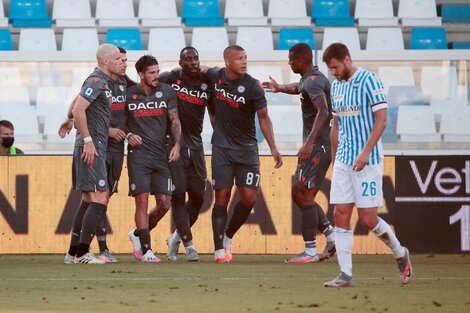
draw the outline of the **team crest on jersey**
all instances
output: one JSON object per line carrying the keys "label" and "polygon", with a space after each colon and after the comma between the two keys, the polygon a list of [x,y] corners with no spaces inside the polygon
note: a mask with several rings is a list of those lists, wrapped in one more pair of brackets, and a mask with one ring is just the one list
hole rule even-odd
{"label": "team crest on jersey", "polygon": [[132,191],[134,191],[136,189],[136,185],[133,183],[132,182],[131,186],[130,186]]}
{"label": "team crest on jersey", "polygon": [[206,91],[208,87],[206,83],[202,83],[200,88],[202,89],[200,90]]}
{"label": "team crest on jersey", "polygon": [[156,98],[162,98],[163,94],[161,91],[157,91],[155,94]]}
{"label": "team crest on jersey", "polygon": [[99,77],[95,77],[94,80],[95,83],[99,81],[101,79]]}
{"label": "team crest on jersey", "polygon": [[124,89],[124,86],[120,85],[119,84],[119,88],[123,93]]}
{"label": "team crest on jersey", "polygon": [[105,181],[102,179],[101,178],[98,182],[98,183],[100,187],[104,187],[105,185]]}
{"label": "team crest on jersey", "polygon": [[244,93],[246,89],[243,85],[239,85],[237,88],[237,91],[240,93]]}

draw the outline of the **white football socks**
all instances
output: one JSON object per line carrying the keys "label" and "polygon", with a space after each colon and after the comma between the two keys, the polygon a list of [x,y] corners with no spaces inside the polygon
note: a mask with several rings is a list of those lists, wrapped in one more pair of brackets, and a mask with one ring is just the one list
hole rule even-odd
{"label": "white football socks", "polygon": [[399,241],[393,232],[388,224],[382,219],[378,216],[378,223],[371,231],[391,249],[393,254],[395,258],[399,258],[405,256],[405,249],[401,245]]}
{"label": "white football socks", "polygon": [[336,239],[335,243],[336,247],[336,251],[339,265],[342,272],[349,276],[352,276],[352,256],[353,238],[353,234],[352,230],[348,230],[336,227]]}

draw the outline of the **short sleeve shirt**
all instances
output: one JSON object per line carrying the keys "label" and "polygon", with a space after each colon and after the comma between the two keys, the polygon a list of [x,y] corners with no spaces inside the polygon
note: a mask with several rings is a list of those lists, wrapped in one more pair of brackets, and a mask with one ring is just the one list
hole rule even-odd
{"label": "short sleeve shirt", "polygon": [[[126,94],[127,84],[125,79],[122,77],[115,81],[111,79],[109,82],[109,85],[112,92],[112,99],[111,112],[110,127],[113,128],[123,129],[124,119],[124,111],[126,103]],[[124,153],[124,141],[119,141],[109,137],[107,151],[119,152]]]}

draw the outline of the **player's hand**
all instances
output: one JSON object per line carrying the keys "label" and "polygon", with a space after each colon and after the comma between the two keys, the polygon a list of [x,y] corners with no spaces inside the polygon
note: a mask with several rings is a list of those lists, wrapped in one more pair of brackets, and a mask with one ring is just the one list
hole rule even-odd
{"label": "player's hand", "polygon": [[94,160],[95,156],[98,156],[98,154],[93,142],[91,141],[84,144],[83,152],[81,156],[82,159],[85,164],[91,168],[92,168],[94,164]]}
{"label": "player's hand", "polygon": [[304,144],[299,150],[297,154],[298,158],[298,163],[300,163],[305,164],[308,160],[313,150],[313,145],[308,144]]}
{"label": "player's hand", "polygon": [[270,81],[268,82],[262,82],[261,85],[266,91],[275,93],[279,92],[279,85],[270,75],[269,77]]}
{"label": "player's hand", "polygon": [[133,146],[137,146],[142,144],[142,138],[138,135],[134,134],[130,134],[128,137],[128,141],[129,145]]}
{"label": "player's hand", "polygon": [[360,171],[366,166],[369,160],[370,156],[370,152],[362,150],[361,152],[356,158],[353,164],[353,171],[359,172]]}
{"label": "player's hand", "polygon": [[70,132],[73,127],[73,120],[68,119],[62,123],[59,128],[58,133],[60,138],[65,138],[66,135],[70,133]]}
{"label": "player's hand", "polygon": [[274,159],[275,163],[274,169],[275,168],[280,168],[283,164],[282,156],[280,152],[276,149],[272,149],[271,152],[272,155]]}
{"label": "player's hand", "polygon": [[126,137],[126,133],[121,129],[117,128],[109,128],[108,133],[109,137],[110,137],[118,141],[119,142],[123,141]]}
{"label": "player's hand", "polygon": [[177,161],[180,157],[180,148],[179,144],[175,144],[171,150],[169,154],[169,158],[168,162],[172,162]]}

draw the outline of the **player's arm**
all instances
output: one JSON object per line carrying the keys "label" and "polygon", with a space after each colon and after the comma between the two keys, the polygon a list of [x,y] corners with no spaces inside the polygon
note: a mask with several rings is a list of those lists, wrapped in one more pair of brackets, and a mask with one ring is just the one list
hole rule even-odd
{"label": "player's arm", "polygon": [[262,108],[257,110],[257,113],[260,125],[261,130],[269,146],[273,157],[275,162],[275,168],[279,168],[283,165],[282,157],[281,153],[277,149],[275,141],[274,136],[273,128],[271,120],[268,114],[267,107]]}
{"label": "player's arm", "polygon": [[299,94],[299,85],[301,85],[297,82],[289,84],[282,85],[278,84],[276,80],[269,76],[270,80],[269,82],[262,82],[262,87],[266,89],[268,92],[272,92],[275,93],[280,92],[290,94]]}
{"label": "player's arm", "polygon": [[181,124],[179,119],[178,110],[177,108],[176,108],[168,110],[171,130],[171,133],[175,143],[173,147],[170,152],[169,158],[169,162],[175,161],[179,159],[180,155],[180,151],[181,131]]}
{"label": "player's arm", "polygon": [[215,122],[215,110],[216,110],[215,106],[215,102],[213,97],[211,97],[208,102],[207,109],[209,115],[210,121],[212,128],[214,128]]}
{"label": "player's arm", "polygon": [[94,158],[97,154],[98,155],[89,131],[87,124],[86,109],[90,106],[90,102],[81,96],[79,94],[76,98],[75,103],[72,109],[72,113],[75,120],[75,125],[80,134],[84,141],[84,145],[83,152],[81,157],[84,163],[91,167],[93,166]]}
{"label": "player's arm", "polygon": [[129,132],[128,121],[128,116],[129,112],[127,110],[127,105],[126,108],[124,118],[124,131],[128,140],[129,145],[132,146],[137,146],[142,144],[142,138],[138,135]]}
{"label": "player's arm", "polygon": [[72,115],[72,110],[74,106],[77,96],[71,101],[67,112],[66,119],[59,127],[58,133],[60,138],[65,138],[66,135],[70,133],[71,129],[73,128],[74,118],[73,113]]}
{"label": "player's arm", "polygon": [[335,160],[336,156],[336,153],[338,145],[338,138],[339,128],[338,119],[337,115],[333,114],[332,125],[331,124],[330,134],[331,154],[331,158],[332,168],[334,165]]}

